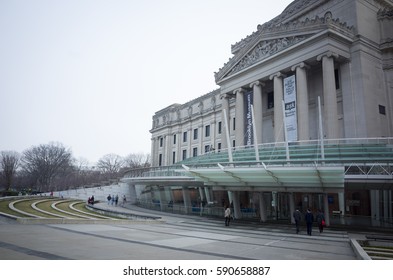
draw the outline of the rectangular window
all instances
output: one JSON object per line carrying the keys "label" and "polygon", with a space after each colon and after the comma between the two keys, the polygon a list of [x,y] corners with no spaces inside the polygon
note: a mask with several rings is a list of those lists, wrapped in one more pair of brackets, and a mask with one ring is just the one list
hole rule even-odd
{"label": "rectangular window", "polygon": [[186,131],[184,132],[183,133],[183,142],[187,142],[187,131]]}
{"label": "rectangular window", "polygon": [[218,134],[221,134],[222,132],[222,122],[220,122],[222,121],[218,122]]}
{"label": "rectangular window", "polygon": [[268,100],[267,105],[267,109],[275,108],[274,107],[274,96],[273,92],[269,92],[267,95]]}
{"label": "rectangular window", "polygon": [[339,70],[337,69],[334,70],[335,78],[335,86],[336,90],[340,89],[340,83],[339,74]]}
{"label": "rectangular window", "polygon": [[236,143],[234,139],[233,141],[233,143],[232,147],[236,147]]}
{"label": "rectangular window", "polygon": [[195,130],[194,128],[193,139],[196,140],[198,139],[198,128],[196,128]]}
{"label": "rectangular window", "polygon": [[161,166],[162,166],[162,154],[159,154],[159,161],[158,165]]}
{"label": "rectangular window", "polygon": [[205,137],[210,137],[210,125],[206,125],[205,128]]}
{"label": "rectangular window", "polygon": [[182,153],[182,160],[185,160],[187,157],[187,150],[183,150]]}
{"label": "rectangular window", "polygon": [[236,118],[233,118],[233,130],[236,130]]}
{"label": "rectangular window", "polygon": [[198,155],[197,148],[195,148],[197,147],[193,148],[193,157],[197,157]]}
{"label": "rectangular window", "polygon": [[160,137],[160,141],[159,139],[160,143],[160,147],[163,147],[163,137]]}
{"label": "rectangular window", "polygon": [[381,105],[379,105],[379,113],[383,115],[386,115],[386,110],[385,106]]}
{"label": "rectangular window", "polygon": [[175,146],[176,142],[176,134],[174,134],[173,137],[173,143]]}
{"label": "rectangular window", "polygon": [[210,145],[205,145],[205,153],[208,153],[210,150]]}
{"label": "rectangular window", "polygon": [[172,162],[173,164],[176,163],[176,153],[177,152],[173,151],[173,158]]}
{"label": "rectangular window", "polygon": [[217,148],[218,146],[218,151],[221,151],[221,143],[218,143]]}

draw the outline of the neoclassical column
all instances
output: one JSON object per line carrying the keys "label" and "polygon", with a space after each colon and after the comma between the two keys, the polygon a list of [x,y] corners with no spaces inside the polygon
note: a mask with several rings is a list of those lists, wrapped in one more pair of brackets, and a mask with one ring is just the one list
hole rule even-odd
{"label": "neoclassical column", "polygon": [[309,140],[309,111],[308,96],[307,79],[307,75],[306,71],[309,67],[303,62],[296,65],[291,68],[292,71],[296,71],[296,78],[297,108],[297,118],[298,136],[298,140]]}
{"label": "neoclassical column", "polygon": [[235,219],[240,219],[241,217],[240,202],[239,197],[239,193],[236,191],[228,191],[229,205],[233,204],[233,209],[231,209],[231,211],[233,210],[233,213],[231,213]]}
{"label": "neoclassical column", "polygon": [[383,200],[383,219],[385,219],[385,220],[389,218],[389,202],[388,197],[389,199],[388,192],[387,190],[383,190],[382,192]]}
{"label": "neoclassical column", "polygon": [[380,217],[380,209],[379,190],[370,190],[370,199],[371,213],[371,217],[376,220],[379,221]]}
{"label": "neoclassical column", "polygon": [[204,132],[204,128],[203,125],[199,125],[201,126],[198,126],[198,155],[201,155],[205,153],[205,151],[203,145]]}
{"label": "neoclassical column", "polygon": [[151,140],[152,144],[151,148],[151,152],[152,166],[156,166],[158,165],[158,161],[157,144],[157,139],[156,137],[152,137]]}
{"label": "neoclassical column", "polygon": [[[230,145],[230,143],[227,143],[226,132],[227,128],[229,132],[229,128],[230,127],[226,127],[226,123],[229,126],[229,102],[230,96],[227,94],[220,94],[220,98],[222,103],[221,120],[222,120],[221,123],[222,128],[221,131],[221,148],[223,149],[227,149]],[[224,113],[225,110],[225,115]],[[225,116],[226,113],[226,117]]]}
{"label": "neoclassical column", "polygon": [[338,116],[337,102],[335,82],[334,67],[334,58],[338,58],[338,55],[331,52],[327,52],[326,54],[319,55],[317,58],[318,61],[322,61],[323,80],[324,118],[324,131],[327,139],[336,139],[339,137],[338,128]]}
{"label": "neoclassical column", "polygon": [[256,130],[255,132],[258,143],[254,143],[256,144],[260,144],[262,143],[262,139],[263,113],[263,108],[262,91],[262,87],[264,84],[258,81],[251,83],[249,87],[253,89],[253,103],[255,122],[255,126]]}
{"label": "neoclassical column", "polygon": [[339,216],[343,217],[345,213],[345,197],[344,192],[339,192],[338,194],[339,210],[340,212],[341,210],[341,215]]}
{"label": "neoclassical column", "polygon": [[259,206],[260,218],[261,222],[266,222],[267,220],[266,202],[264,197],[264,193],[262,192],[261,192],[258,194],[259,198]]}
{"label": "neoclassical column", "polygon": [[328,199],[328,195],[327,193],[323,193],[323,202],[324,206],[323,213],[324,211],[325,221],[327,226],[330,226],[330,217],[329,208]]}
{"label": "neoclassical column", "polygon": [[193,133],[192,126],[192,122],[190,122],[190,126],[187,131],[187,145],[188,157],[192,157],[193,155],[193,151],[191,149],[192,145]]}
{"label": "neoclassical column", "polygon": [[294,195],[293,193],[289,193],[289,199],[290,211],[290,215],[291,223],[294,224],[295,224],[295,218],[294,220],[293,214],[295,211],[295,204]]}
{"label": "neoclassical column", "polygon": [[275,141],[278,142],[283,142],[284,140],[284,134],[283,113],[282,103],[283,97],[283,73],[282,75],[281,71],[270,76],[270,80],[273,80],[274,92],[274,133]]}
{"label": "neoclassical column", "polygon": [[184,213],[186,214],[191,213],[191,201],[190,192],[188,188],[183,186],[182,189],[183,198],[184,204]]}
{"label": "neoclassical column", "polygon": [[176,156],[177,160],[175,161],[181,161],[182,159],[182,134],[180,129],[179,132],[177,133],[176,152]]}
{"label": "neoclassical column", "polygon": [[244,146],[244,131],[245,133],[244,126],[244,90],[241,88],[238,89],[233,92],[236,96],[235,118],[235,141],[236,146]]}
{"label": "neoclassical column", "polygon": [[390,189],[388,192],[389,199],[388,197],[389,205],[389,218],[393,218],[393,203],[392,196],[392,192]]}
{"label": "neoclassical column", "polygon": [[171,140],[170,134],[168,134],[164,137],[165,143],[164,151],[165,155],[164,157],[165,159],[166,165],[171,165],[172,163],[172,152],[171,154],[172,148],[170,147],[172,147],[170,142]]}

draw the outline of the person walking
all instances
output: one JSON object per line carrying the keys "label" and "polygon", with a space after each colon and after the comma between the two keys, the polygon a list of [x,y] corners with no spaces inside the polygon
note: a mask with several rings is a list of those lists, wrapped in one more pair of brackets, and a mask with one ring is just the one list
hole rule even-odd
{"label": "person walking", "polygon": [[107,200],[109,206],[111,201],[111,196],[110,193],[107,197]]}
{"label": "person walking", "polygon": [[319,209],[317,214],[316,219],[320,234],[321,233],[323,232],[323,229],[325,225],[325,218],[323,212]]}
{"label": "person walking", "polygon": [[229,226],[231,215],[231,210],[227,205],[224,213],[225,221],[225,226]]}
{"label": "person walking", "polygon": [[312,234],[312,225],[314,221],[314,217],[313,214],[309,208],[308,207],[307,212],[305,215],[305,219],[307,227],[307,234],[311,236]]}
{"label": "person walking", "polygon": [[300,209],[296,209],[293,214],[293,217],[295,221],[296,233],[298,234],[300,230],[300,228],[301,214],[299,210]]}

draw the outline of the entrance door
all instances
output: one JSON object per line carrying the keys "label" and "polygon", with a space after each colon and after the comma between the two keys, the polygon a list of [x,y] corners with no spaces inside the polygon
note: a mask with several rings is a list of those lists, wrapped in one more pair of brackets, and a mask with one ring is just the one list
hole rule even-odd
{"label": "entrance door", "polygon": [[270,220],[286,220],[290,219],[289,193],[272,192],[270,193],[264,193],[264,197],[266,202],[266,207],[267,219]]}

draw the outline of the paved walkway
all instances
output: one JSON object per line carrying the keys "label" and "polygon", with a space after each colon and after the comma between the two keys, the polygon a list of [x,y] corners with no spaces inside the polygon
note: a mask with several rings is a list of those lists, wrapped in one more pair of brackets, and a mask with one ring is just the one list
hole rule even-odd
{"label": "paved walkway", "polygon": [[289,225],[258,225],[233,222],[229,227],[225,227],[223,220],[202,217],[171,214],[151,211],[129,205],[125,208],[118,206],[109,206],[103,202],[95,206],[107,210],[112,210],[157,218],[162,217],[153,223],[103,224],[49,224],[25,225],[14,223],[4,219],[0,219],[0,259],[9,260],[45,259],[50,260],[137,260],[141,259],[152,260],[166,260],[170,259],[181,260],[217,260],[221,259],[244,260],[353,260],[358,258],[350,242],[351,237],[347,232],[327,230],[320,235],[316,230],[314,236],[307,236],[304,231],[298,235],[294,233],[294,228]]}

